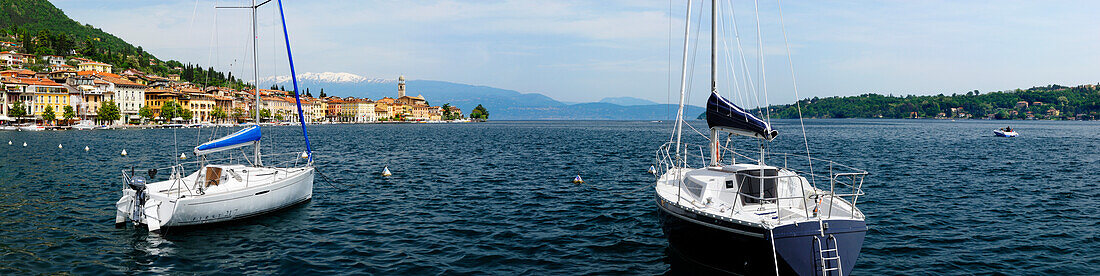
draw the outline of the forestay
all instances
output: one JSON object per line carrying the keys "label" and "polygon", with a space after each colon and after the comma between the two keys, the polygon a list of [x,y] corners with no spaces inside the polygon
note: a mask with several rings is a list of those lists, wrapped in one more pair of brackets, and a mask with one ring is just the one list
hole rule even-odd
{"label": "forestay", "polygon": [[240,147],[252,145],[261,140],[261,133],[260,126],[257,125],[243,129],[230,135],[196,146],[193,152],[197,155],[202,155],[233,149]]}

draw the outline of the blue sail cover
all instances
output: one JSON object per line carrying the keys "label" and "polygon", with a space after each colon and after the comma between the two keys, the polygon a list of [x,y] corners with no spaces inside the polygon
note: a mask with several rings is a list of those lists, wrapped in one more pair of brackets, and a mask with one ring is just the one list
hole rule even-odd
{"label": "blue sail cover", "polygon": [[257,125],[243,129],[239,131],[219,139],[207,142],[195,147],[194,152],[197,155],[202,155],[236,148],[251,145],[261,139],[261,133],[260,126]]}
{"label": "blue sail cover", "polygon": [[706,118],[709,127],[729,132],[734,134],[754,137],[768,140],[772,140],[778,135],[778,131],[772,129],[768,123],[756,117],[730,102],[716,93],[712,93],[707,103],[706,112]]}

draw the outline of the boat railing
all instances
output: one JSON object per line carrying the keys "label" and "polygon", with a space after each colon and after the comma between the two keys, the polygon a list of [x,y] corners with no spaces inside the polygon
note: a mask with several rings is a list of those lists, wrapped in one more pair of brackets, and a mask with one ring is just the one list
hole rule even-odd
{"label": "boat railing", "polygon": [[706,150],[704,146],[685,143],[679,143],[679,156],[677,153],[677,142],[667,142],[660,147],[656,152],[655,157],[655,175],[659,177],[668,171],[674,168],[692,168],[691,164],[693,164],[697,161],[700,167],[705,167],[707,164]]}
{"label": "boat railing", "polygon": [[[833,198],[839,198],[850,207],[849,215],[853,217],[862,217],[861,213],[856,212],[856,206],[859,197],[865,195],[862,189],[865,177],[869,174],[867,171],[825,159],[809,157],[805,154],[766,152],[762,155],[766,164],[777,164],[781,162],[783,166],[776,166],[807,178],[811,185],[822,193],[815,196],[821,198],[816,207],[821,207],[821,202],[828,202],[827,207],[823,212],[824,218],[831,218],[834,204]],[[723,148],[721,156],[735,156],[749,160],[754,163],[760,163],[760,159],[747,156],[731,149]]]}
{"label": "boat railing", "polygon": [[[766,152],[757,158],[749,157],[728,147],[720,147],[719,156],[723,159],[728,159],[727,163],[733,163],[736,158],[742,158],[740,163],[782,164],[782,166],[772,165],[797,174],[789,176],[757,176],[741,173],[737,174],[745,177],[762,181],[801,176],[806,178],[809,183],[799,182],[803,185],[809,184],[818,192],[811,196],[816,201],[813,207],[815,217],[833,218],[833,205],[840,204],[848,205],[848,215],[854,218],[862,218],[862,213],[858,212],[856,207],[859,197],[865,195],[862,187],[867,171],[832,161],[800,154]],[[664,143],[655,153],[655,176],[659,178],[673,168],[692,168],[691,164],[698,162],[700,168],[706,167],[709,159],[707,146],[684,143],[679,143],[680,155],[676,154],[677,142]],[[804,197],[777,197],[761,198],[757,195],[742,194],[739,186],[738,193],[753,199],[774,202],[778,208],[780,201],[791,200],[802,200]],[[803,207],[807,218],[811,217],[809,213],[810,206],[806,206],[803,199]],[[761,157],[765,162],[759,162]]]}
{"label": "boat railing", "polygon": [[[186,191],[190,194],[196,194],[182,180],[182,176],[187,172],[186,168],[191,167],[198,167],[193,170],[199,170],[207,164],[213,163],[224,162],[228,164],[238,164],[247,163],[251,165],[251,159],[240,156],[230,155],[229,157],[214,159],[206,159],[201,157],[194,161],[180,162],[170,166],[144,169],[145,172],[149,172],[150,176],[149,183],[155,182],[155,173],[161,171],[169,171],[169,180],[173,180],[173,186],[168,190],[173,190],[179,195]],[[312,165],[301,160],[302,153],[297,152],[293,153],[264,154],[260,156],[267,160],[279,160],[268,164],[275,164],[264,167],[296,168],[300,166],[307,166]],[[126,189],[137,173],[134,167],[127,169],[122,169],[123,183],[123,189]],[[280,158],[286,159],[281,161]]]}

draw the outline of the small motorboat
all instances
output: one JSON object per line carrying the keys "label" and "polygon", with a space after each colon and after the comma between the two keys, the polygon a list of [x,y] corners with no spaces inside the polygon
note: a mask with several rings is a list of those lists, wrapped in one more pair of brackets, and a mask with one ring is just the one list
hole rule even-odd
{"label": "small motorboat", "polygon": [[23,131],[44,131],[45,127],[40,125],[33,124],[20,126],[19,125],[18,130]]}
{"label": "small motorboat", "polygon": [[1018,135],[1019,134],[1010,128],[1003,128],[1001,129],[994,130],[994,132],[995,136],[1000,137],[1017,137]]}
{"label": "small motorboat", "polygon": [[71,126],[72,129],[77,130],[90,130],[98,128],[96,127],[98,126],[93,123],[95,122],[84,120],[86,121],[82,121],[79,123]]}

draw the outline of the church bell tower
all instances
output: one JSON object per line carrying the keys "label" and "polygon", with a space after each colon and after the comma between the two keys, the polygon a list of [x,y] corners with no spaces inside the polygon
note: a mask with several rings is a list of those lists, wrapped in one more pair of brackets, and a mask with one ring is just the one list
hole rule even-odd
{"label": "church bell tower", "polygon": [[406,92],[405,87],[405,79],[403,75],[401,76],[399,76],[398,83],[398,98],[404,97]]}

